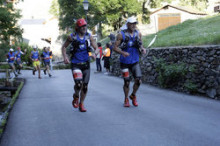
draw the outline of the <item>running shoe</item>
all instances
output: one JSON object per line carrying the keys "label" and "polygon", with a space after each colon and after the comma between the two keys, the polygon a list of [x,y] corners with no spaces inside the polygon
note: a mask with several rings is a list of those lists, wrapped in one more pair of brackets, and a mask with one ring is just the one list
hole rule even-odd
{"label": "running shoe", "polygon": [[129,101],[128,98],[125,98],[124,105],[124,107],[130,107]]}
{"label": "running shoe", "polygon": [[136,98],[136,96],[131,94],[130,97],[131,101],[132,99],[132,104],[137,107],[138,105]]}
{"label": "running shoe", "polygon": [[35,75],[35,71],[37,70],[33,70],[33,75]]}
{"label": "running shoe", "polygon": [[79,111],[82,112],[86,112],[88,110],[85,109],[83,104],[81,103],[79,103]]}
{"label": "running shoe", "polygon": [[72,102],[72,104],[74,108],[78,108],[79,106],[79,98],[74,98]]}

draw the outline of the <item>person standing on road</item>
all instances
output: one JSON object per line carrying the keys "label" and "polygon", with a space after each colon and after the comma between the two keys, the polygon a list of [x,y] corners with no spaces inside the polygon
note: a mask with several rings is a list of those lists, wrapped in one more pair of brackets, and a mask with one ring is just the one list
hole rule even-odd
{"label": "person standing on road", "polygon": [[[83,19],[78,19],[76,23],[75,32],[70,35],[65,42],[62,47],[62,52],[64,60],[64,63],[68,64],[70,62],[67,56],[66,52],[66,48],[71,44],[71,67],[73,78],[75,82],[74,88],[75,92],[73,95],[73,99],[72,104],[74,108],[79,108],[79,111],[83,112],[87,111],[84,106],[84,100],[85,100],[88,89],[88,85],[90,77],[90,66],[89,53],[88,55],[90,44],[96,50],[95,54],[97,55],[99,50],[98,51],[96,43],[95,41],[91,35],[87,32],[87,22]],[[79,102],[79,98],[80,96],[80,100]]]}
{"label": "person standing on road", "polygon": [[[131,17],[129,18],[128,18],[123,30],[117,35],[117,38],[113,50],[118,53],[121,54],[120,57],[120,64],[122,72],[122,75],[124,79],[124,84],[123,88],[125,97],[124,103],[124,107],[128,107],[130,106],[128,98],[129,91],[130,77],[129,71],[131,72],[134,78],[134,81],[133,90],[130,96],[129,96],[132,101],[132,104],[137,107],[138,105],[137,100],[136,93],[141,83],[141,77],[142,75],[139,63],[139,57],[141,53],[146,54],[146,49],[143,47],[142,42],[142,36],[141,34],[136,28],[137,21],[135,17]],[[121,49],[118,48],[120,47]]]}
{"label": "person standing on road", "polygon": [[102,54],[102,47],[100,42],[98,43],[97,43],[99,51],[99,52],[96,58],[96,62],[97,72],[102,72],[101,60]]}
{"label": "person standing on road", "polygon": [[15,56],[14,49],[10,48],[9,53],[6,55],[8,63],[13,72],[16,78],[18,76],[16,72],[16,69],[14,64],[15,58]]}
{"label": "person standing on road", "polygon": [[40,56],[38,50],[37,52],[37,47],[35,44],[33,47],[34,50],[32,51],[30,55],[30,59],[32,60],[34,69],[33,70],[33,75],[35,75],[35,73],[38,69],[38,78],[41,79],[41,75],[40,62]]}
{"label": "person standing on road", "polygon": [[106,43],[106,48],[104,52],[103,51],[104,57],[104,66],[106,69],[106,73],[104,74],[109,74],[110,70],[110,54],[111,56],[110,44],[108,43]]}

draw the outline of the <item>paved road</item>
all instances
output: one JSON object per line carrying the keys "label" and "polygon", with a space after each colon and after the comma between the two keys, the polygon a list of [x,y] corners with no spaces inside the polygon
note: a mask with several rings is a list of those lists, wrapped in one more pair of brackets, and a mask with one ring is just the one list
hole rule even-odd
{"label": "paved road", "polygon": [[165,90],[146,85],[142,85],[138,93],[138,97],[139,107],[123,108],[123,95],[122,88],[123,80],[120,78],[109,76],[102,74],[93,74],[93,68],[89,86],[89,90],[85,105],[88,111],[85,113],[80,113],[77,109],[73,109],[71,105],[73,90],[73,82],[70,70],[62,70],[54,71],[52,78],[45,76],[40,80],[32,76],[30,71],[23,71],[23,75],[26,79],[25,85],[11,112],[7,126],[1,142],[1,146],[197,146],[220,146],[220,102],[202,97],[192,96]]}

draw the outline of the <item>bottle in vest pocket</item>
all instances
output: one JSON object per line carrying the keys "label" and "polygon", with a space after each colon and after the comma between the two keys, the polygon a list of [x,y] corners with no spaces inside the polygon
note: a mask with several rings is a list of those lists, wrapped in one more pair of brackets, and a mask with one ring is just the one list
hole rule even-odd
{"label": "bottle in vest pocket", "polygon": [[81,70],[77,69],[75,70],[73,70],[73,76],[75,80],[81,80],[82,78],[82,74]]}
{"label": "bottle in vest pocket", "polygon": [[129,76],[129,72],[128,68],[124,68],[126,69],[122,69],[122,74],[123,78],[128,78]]}

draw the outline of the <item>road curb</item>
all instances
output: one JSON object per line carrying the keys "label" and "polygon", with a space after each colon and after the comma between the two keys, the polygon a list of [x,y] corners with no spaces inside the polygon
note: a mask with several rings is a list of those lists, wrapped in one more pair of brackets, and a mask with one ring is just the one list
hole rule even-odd
{"label": "road curb", "polygon": [[0,121],[0,141],[1,141],[3,133],[4,133],[5,128],[7,124],[7,122],[10,112],[11,111],[16,100],[19,96],[19,94],[21,91],[24,85],[24,82],[26,81],[22,80],[16,91],[7,107],[7,108],[3,115],[1,120]]}

